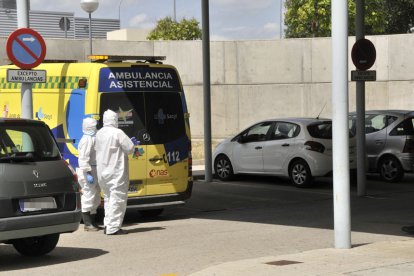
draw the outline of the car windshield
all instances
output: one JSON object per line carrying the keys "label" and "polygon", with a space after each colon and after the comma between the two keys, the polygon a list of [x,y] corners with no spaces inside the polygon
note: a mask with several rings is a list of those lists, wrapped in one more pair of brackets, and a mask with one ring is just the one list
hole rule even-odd
{"label": "car windshield", "polygon": [[59,160],[61,157],[57,146],[48,128],[41,124],[37,125],[20,122],[10,124],[12,123],[0,124],[0,162],[39,161]]}

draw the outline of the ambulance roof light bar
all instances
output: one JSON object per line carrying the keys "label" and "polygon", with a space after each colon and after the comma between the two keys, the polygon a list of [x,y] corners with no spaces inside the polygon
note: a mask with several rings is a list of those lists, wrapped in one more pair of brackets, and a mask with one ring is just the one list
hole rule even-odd
{"label": "ambulance roof light bar", "polygon": [[73,60],[59,59],[46,59],[42,62],[45,63],[75,63],[79,62],[77,60]]}
{"label": "ambulance roof light bar", "polygon": [[129,61],[153,63],[161,63],[160,61],[164,60],[167,58],[164,56],[137,56],[119,55],[121,56],[115,55],[89,55],[88,58],[93,62],[98,62],[102,63],[105,62],[116,62]]}

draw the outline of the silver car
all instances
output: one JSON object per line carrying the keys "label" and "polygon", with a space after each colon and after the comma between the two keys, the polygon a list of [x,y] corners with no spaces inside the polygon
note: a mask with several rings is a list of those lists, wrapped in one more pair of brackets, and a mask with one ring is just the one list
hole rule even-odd
{"label": "silver car", "polygon": [[19,253],[30,256],[37,256],[47,254],[55,248],[58,241],[60,233],[66,233],[76,231],[79,226],[81,214],[77,178],[67,162],[63,160],[57,145],[49,128],[44,122],[32,120],[18,119],[8,119],[0,118],[0,125],[0,243],[12,244]]}
{"label": "silver car", "polygon": [[[405,172],[413,172],[414,168],[414,112],[407,110],[374,110],[372,111],[366,111],[365,120],[366,142],[367,166],[369,172],[379,172],[382,179],[388,182],[395,182],[400,181],[403,177]],[[351,112],[350,119],[350,129],[356,129],[356,114]]]}
{"label": "silver car", "polygon": [[[306,187],[311,186],[313,177],[330,175],[332,168],[332,122],[328,119],[302,118],[286,118],[261,121],[249,127],[234,137],[219,143],[213,154],[214,170],[217,177],[222,180],[228,180],[235,174],[255,174],[288,176],[293,184],[298,187]],[[355,139],[351,139],[350,146],[350,167],[355,169]]]}

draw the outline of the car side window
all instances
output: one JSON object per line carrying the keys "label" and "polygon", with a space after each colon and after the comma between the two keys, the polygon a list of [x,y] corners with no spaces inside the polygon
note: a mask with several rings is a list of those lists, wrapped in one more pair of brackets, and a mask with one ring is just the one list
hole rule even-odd
{"label": "car side window", "polygon": [[298,134],[299,127],[298,125],[286,122],[277,122],[276,126],[272,132],[271,139],[273,140],[286,139],[296,137]]}
{"label": "car side window", "polygon": [[414,135],[414,118],[410,118],[406,119],[395,127],[390,133],[390,136],[410,135]]}
{"label": "car side window", "polygon": [[391,124],[398,119],[396,116],[392,116],[384,114],[370,114],[365,116],[365,125],[366,133],[371,133],[379,131],[385,128],[389,125]]}
{"label": "car side window", "polygon": [[366,134],[371,133],[373,133],[381,130],[387,127],[388,124],[387,119],[387,115],[383,114],[369,114],[365,116],[365,130]]}
{"label": "car side window", "polygon": [[349,133],[350,137],[352,137],[356,135],[356,116],[350,116],[348,117],[348,121]]}
{"label": "car side window", "polygon": [[270,122],[264,122],[253,126],[243,133],[241,137],[242,137],[242,141],[243,143],[252,142],[262,141],[266,140],[266,137],[272,123]]}

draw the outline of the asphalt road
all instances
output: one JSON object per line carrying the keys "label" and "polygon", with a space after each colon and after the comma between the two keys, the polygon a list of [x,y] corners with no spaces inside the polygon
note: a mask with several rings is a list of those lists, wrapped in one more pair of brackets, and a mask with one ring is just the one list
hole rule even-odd
{"label": "asphalt road", "polygon": [[[218,182],[206,183],[202,181],[195,182],[193,196],[185,206],[168,209],[157,219],[145,220],[135,212],[128,212],[125,221],[125,227],[130,233],[124,236],[106,236],[101,232],[96,233],[84,232],[82,228],[71,234],[63,234],[56,249],[48,255],[40,258],[27,258],[19,256],[11,245],[0,245],[0,274],[11,275],[188,275],[213,265],[237,260],[295,253],[313,249],[334,247],[332,187],[332,179],[327,178],[318,181],[316,187],[309,189],[299,189],[291,186],[286,179],[269,177],[244,177],[231,182]],[[414,223],[414,177],[410,175],[401,183],[393,184],[379,182],[376,176],[368,177],[368,197],[356,197],[356,188],[352,187],[351,197],[352,211],[352,242],[354,246],[378,241],[399,240],[408,237],[399,230],[402,225]]]}

